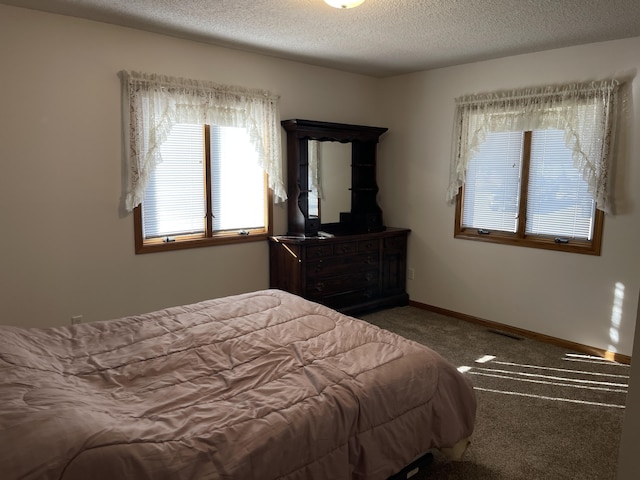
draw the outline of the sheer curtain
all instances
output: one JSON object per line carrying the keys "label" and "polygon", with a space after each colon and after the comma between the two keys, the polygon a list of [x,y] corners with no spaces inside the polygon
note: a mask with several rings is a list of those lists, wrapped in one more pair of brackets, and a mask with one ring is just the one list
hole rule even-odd
{"label": "sheer curtain", "polygon": [[556,129],[565,131],[565,143],[573,152],[573,162],[589,186],[589,191],[596,203],[596,208],[612,214],[609,190],[609,173],[614,135],[619,84],[615,79],[605,81],[534,88],[503,92],[465,96],[456,99],[453,155],[450,172],[450,180],[446,198],[450,202],[454,202],[459,189],[464,183],[468,164],[486,138],[488,132],[499,132]]}
{"label": "sheer curtain", "polygon": [[279,97],[266,91],[219,85],[214,83],[122,70],[119,74],[122,84],[123,122],[127,171],[127,190],[125,194],[125,207],[130,212],[142,202],[151,173],[161,159],[160,147],[175,124],[211,124],[230,127],[242,127],[247,130],[251,142],[258,154],[258,162],[269,176],[269,187],[273,190],[276,201],[283,201],[287,198],[283,180],[281,164],[280,129],[278,118]]}

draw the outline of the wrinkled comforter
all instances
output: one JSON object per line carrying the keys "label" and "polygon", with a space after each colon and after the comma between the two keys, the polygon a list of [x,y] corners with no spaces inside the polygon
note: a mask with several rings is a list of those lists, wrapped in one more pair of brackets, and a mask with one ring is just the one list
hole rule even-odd
{"label": "wrinkled comforter", "polygon": [[429,449],[449,447],[472,434],[476,407],[474,392],[465,377],[433,350],[366,323],[276,289],[210,300],[123,319],[44,329],[0,328],[0,477],[7,479],[240,479],[385,479]]}

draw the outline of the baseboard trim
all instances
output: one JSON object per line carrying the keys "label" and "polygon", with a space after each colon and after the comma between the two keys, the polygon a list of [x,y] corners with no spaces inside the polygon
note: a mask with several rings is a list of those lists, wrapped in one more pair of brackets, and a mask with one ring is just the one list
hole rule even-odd
{"label": "baseboard trim", "polygon": [[610,360],[629,365],[631,364],[631,357],[626,355],[561,339],[531,331],[506,325],[439,307],[410,300],[409,305],[417,308],[448,316],[493,329],[551,344],[578,352],[601,357]]}

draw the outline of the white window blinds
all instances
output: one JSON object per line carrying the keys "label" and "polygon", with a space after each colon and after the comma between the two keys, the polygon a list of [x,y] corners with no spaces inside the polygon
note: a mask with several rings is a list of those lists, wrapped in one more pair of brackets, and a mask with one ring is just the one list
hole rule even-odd
{"label": "white window blinds", "polygon": [[265,178],[264,173],[256,161],[256,152],[249,140],[249,136],[245,129],[229,127],[216,127],[212,126],[210,130],[212,191],[211,205],[213,214],[213,231],[250,229],[264,226],[265,196]]}
{"label": "white window blinds", "polygon": [[[589,192],[588,184],[574,165],[572,151],[566,146],[563,130],[534,130],[527,141],[524,132],[489,132],[485,141],[469,162],[462,203],[462,227],[480,230],[516,233],[519,229],[520,222],[525,221],[524,232],[528,235],[552,236],[567,239],[591,240],[593,235],[595,203]],[[525,197],[527,202],[523,209],[521,205]],[[528,181],[526,185],[521,184],[524,178]],[[520,212],[527,212],[521,219]]]}
{"label": "white window blinds", "polygon": [[143,206],[143,230],[145,238],[203,233],[205,226],[205,176],[204,161],[205,157],[204,144],[204,126],[179,124],[173,127],[171,133],[161,147],[162,162],[158,164],[150,177]]}
{"label": "white window blinds", "polygon": [[210,126],[208,148],[205,139],[206,131],[204,125],[178,124],[173,126],[161,148],[162,160],[151,173],[142,208],[143,228],[143,238],[148,239],[184,235],[205,234],[206,224],[206,160],[210,158],[212,232],[247,230],[265,227],[266,175],[256,161],[256,153],[244,128]]}
{"label": "white window blinds", "polygon": [[518,223],[518,214],[523,137],[522,132],[502,132],[489,134],[474,158],[470,161],[465,186],[462,225],[467,228],[497,230],[511,232],[516,232]]}
{"label": "white window blinds", "polygon": [[531,150],[527,204],[526,234],[549,235],[588,240],[592,240],[595,203],[589,191],[588,184],[574,165],[572,151],[565,145],[564,132],[560,130],[544,130],[532,132]]}

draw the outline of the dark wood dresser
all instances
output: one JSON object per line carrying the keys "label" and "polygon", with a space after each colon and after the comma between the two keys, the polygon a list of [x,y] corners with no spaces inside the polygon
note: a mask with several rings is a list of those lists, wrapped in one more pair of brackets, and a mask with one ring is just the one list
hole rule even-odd
{"label": "dark wood dresser", "polygon": [[407,304],[409,300],[406,290],[406,260],[408,229],[387,228],[379,232],[336,236],[329,238],[311,237],[277,236],[270,238],[270,287],[287,291],[328,306],[345,313],[354,313],[373,309]]}

